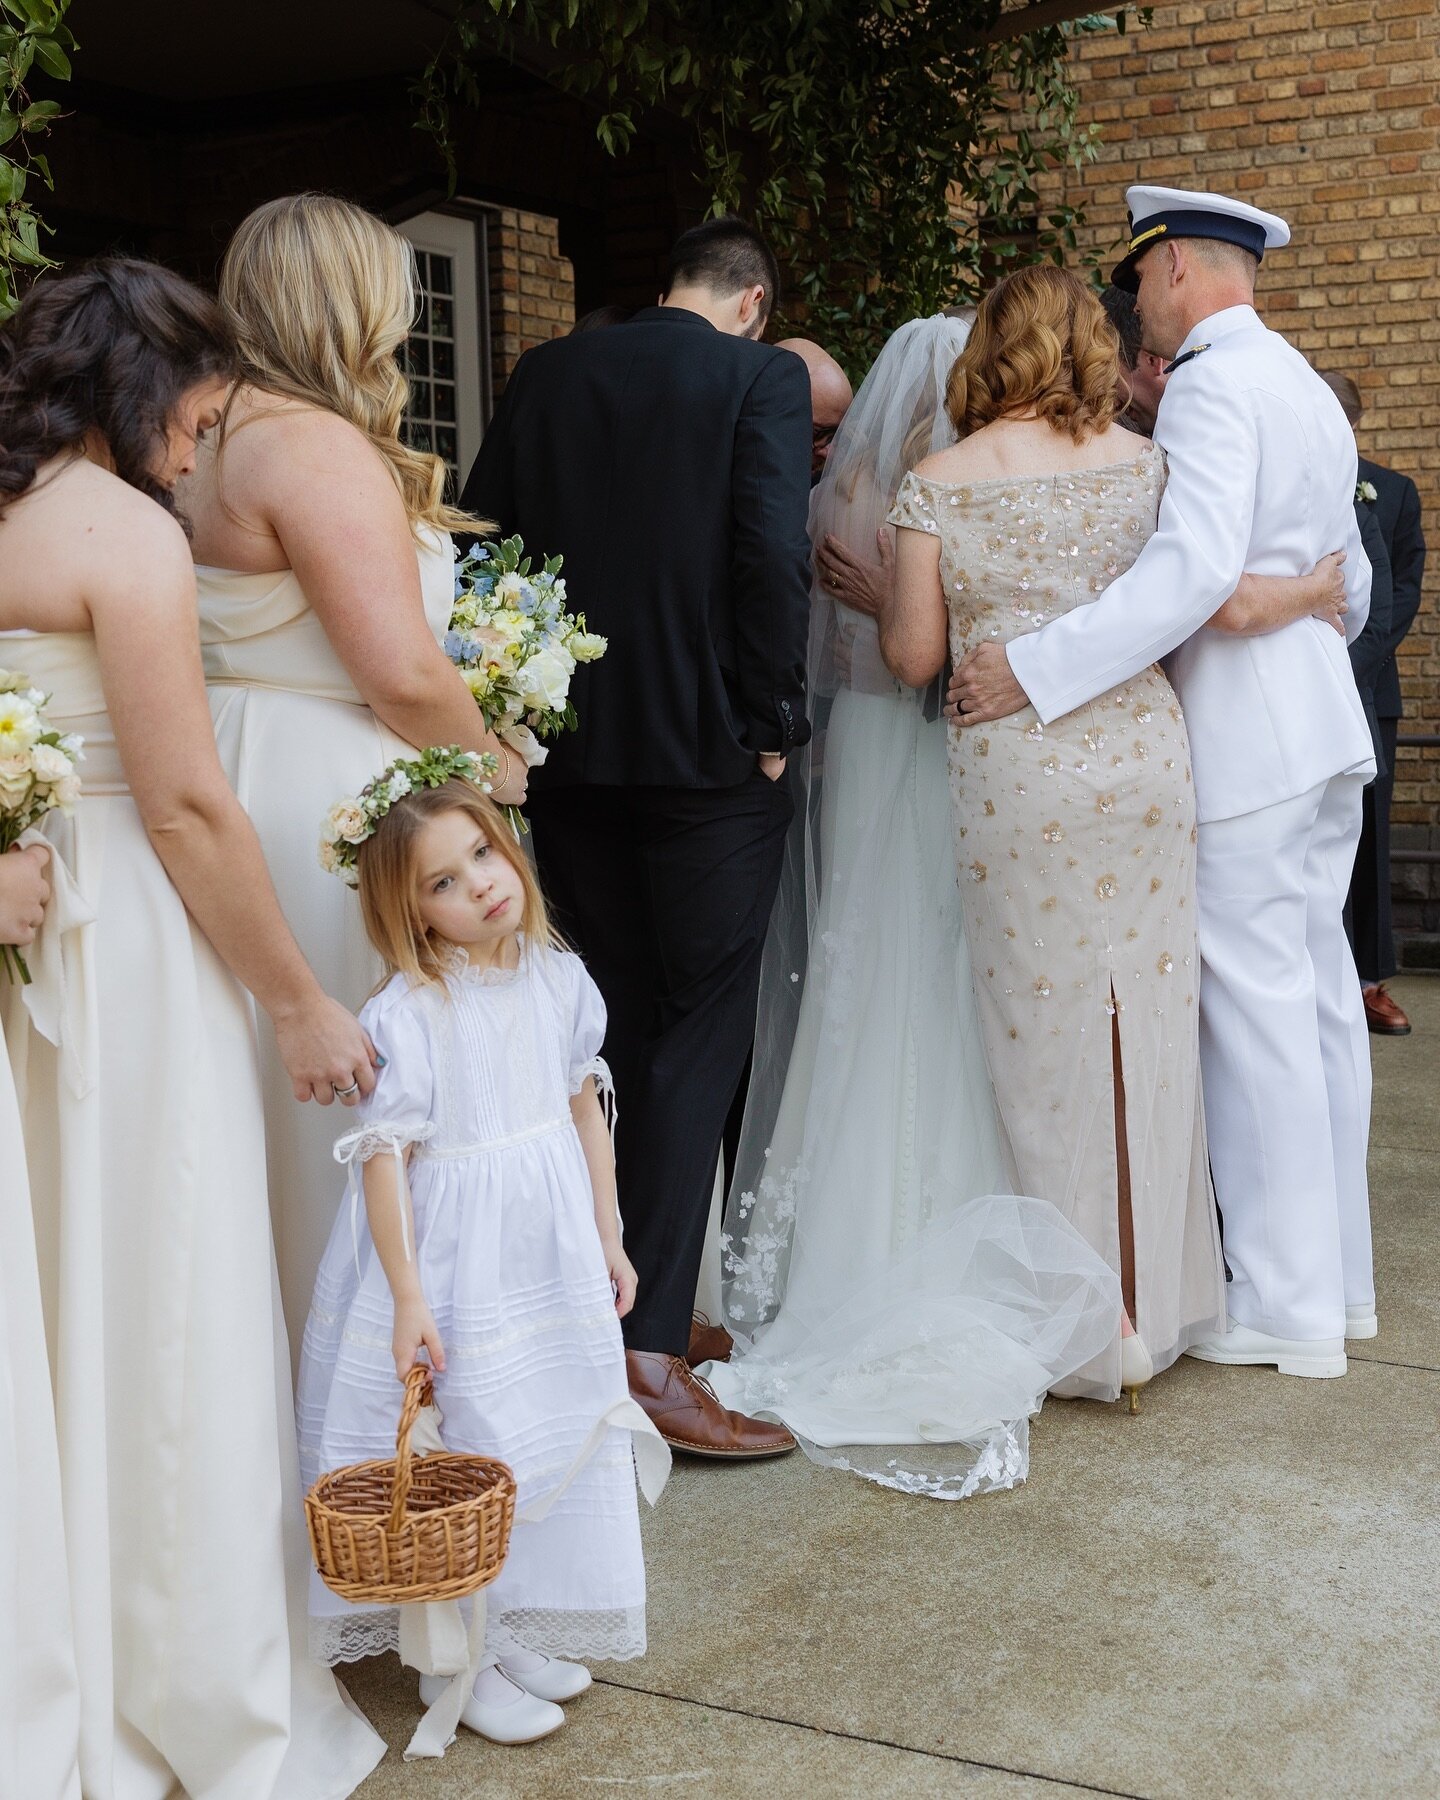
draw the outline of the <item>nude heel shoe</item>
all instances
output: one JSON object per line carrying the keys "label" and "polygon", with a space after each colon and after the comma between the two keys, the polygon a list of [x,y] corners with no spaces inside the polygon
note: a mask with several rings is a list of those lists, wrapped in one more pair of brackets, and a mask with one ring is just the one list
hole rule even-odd
{"label": "nude heel shoe", "polygon": [[1139,1390],[1152,1380],[1155,1372],[1152,1358],[1142,1339],[1134,1332],[1127,1315],[1123,1319],[1121,1345],[1121,1387],[1129,1402],[1128,1411],[1133,1415],[1140,1411]]}

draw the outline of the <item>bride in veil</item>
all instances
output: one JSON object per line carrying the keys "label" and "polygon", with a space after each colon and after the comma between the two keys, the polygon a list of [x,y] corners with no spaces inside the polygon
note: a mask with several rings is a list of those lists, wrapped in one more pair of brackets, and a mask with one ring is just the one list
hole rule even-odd
{"label": "bride in veil", "polygon": [[[731,1362],[705,1368],[724,1405],[781,1418],[813,1459],[906,1491],[952,1499],[1011,1486],[1028,1472],[1028,1423],[1049,1390],[1113,1340],[1121,1302],[1116,1276],[1050,1203],[1012,1195],[975,1007],[955,873],[946,767],[948,727],[938,715],[938,695],[900,686],[883,666],[874,619],[840,604],[816,581],[808,662],[816,732],[798,774],[804,791],[765,951],[754,1070],[721,1242],[726,1321],[737,1343]],[[969,333],[963,319],[945,314],[906,323],[887,342],[841,425],[810,508],[811,541],[835,540],[868,564],[904,473],[954,439],[943,404],[947,376]]]}

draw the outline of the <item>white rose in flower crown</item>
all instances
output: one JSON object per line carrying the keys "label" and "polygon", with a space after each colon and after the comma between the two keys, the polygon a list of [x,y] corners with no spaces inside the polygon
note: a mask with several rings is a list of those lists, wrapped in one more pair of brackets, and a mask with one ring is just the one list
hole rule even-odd
{"label": "white rose in flower crown", "polygon": [[407,774],[402,770],[397,769],[392,773],[387,789],[389,798],[392,804],[407,796],[412,790],[412,784]]}
{"label": "white rose in flower crown", "polygon": [[357,800],[347,799],[336,803],[330,809],[326,817],[326,834],[333,840],[342,840],[356,844],[363,842],[370,829],[370,823]]}
{"label": "white rose in flower crown", "polygon": [[34,779],[29,751],[0,755],[0,806],[15,807],[29,795]]}
{"label": "white rose in flower crown", "polygon": [[551,645],[539,650],[517,671],[516,681],[525,710],[555,711],[563,708],[568,698],[570,681],[576,662],[565,648]]}
{"label": "white rose in flower crown", "polygon": [[27,694],[13,691],[0,696],[0,756],[10,756],[29,750],[39,737],[42,727],[36,704],[31,702]]}
{"label": "white rose in flower crown", "polygon": [[336,844],[328,839],[322,839],[318,852],[320,865],[325,872],[332,874],[337,872],[339,862]]}
{"label": "white rose in flower crown", "polygon": [[30,759],[36,778],[47,785],[55,784],[72,775],[72,760],[58,747],[39,744],[30,752]]}

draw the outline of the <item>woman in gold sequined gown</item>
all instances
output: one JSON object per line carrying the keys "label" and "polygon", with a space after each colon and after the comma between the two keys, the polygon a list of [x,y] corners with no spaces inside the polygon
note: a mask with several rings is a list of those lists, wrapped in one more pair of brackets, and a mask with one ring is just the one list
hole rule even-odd
{"label": "woman in gold sequined gown", "polygon": [[[1054,1201],[1121,1276],[1127,1314],[1109,1347],[1060,1391],[1113,1399],[1122,1384],[1122,1331],[1141,1340],[1126,1353],[1125,1386],[1169,1364],[1224,1316],[1224,1274],[1208,1167],[1198,1059],[1194,796],[1183,715],[1162,669],[1156,666],[1046,728],[1030,708],[992,725],[950,729],[949,768],[957,867],[982,1028],[1017,1190]],[[1133,562],[1155,526],[1166,469],[1157,447],[1112,423],[1118,379],[1115,340],[1093,295],[1074,276],[1050,267],[1021,271],[992,291],[952,376],[946,402],[962,442],[924,462],[904,480],[889,520],[900,528],[897,602],[882,626],[882,650],[898,678],[918,683],[936,672],[947,651],[956,666],[979,642],[1007,642],[1092,599]]]}

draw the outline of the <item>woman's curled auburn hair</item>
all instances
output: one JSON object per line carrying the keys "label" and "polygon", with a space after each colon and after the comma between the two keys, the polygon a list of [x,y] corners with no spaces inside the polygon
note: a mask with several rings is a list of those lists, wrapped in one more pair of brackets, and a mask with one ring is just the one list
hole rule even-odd
{"label": "woman's curled auburn hair", "polygon": [[1115,416],[1121,375],[1118,339],[1095,292],[1075,274],[1051,264],[1036,264],[1007,274],[985,297],[968,340],[949,377],[945,406],[958,437],[964,437],[998,418],[1033,414],[1079,442],[1109,426]]}
{"label": "woman's curled auburn hair", "polygon": [[117,257],[98,259],[72,272],[39,280],[0,332],[0,513],[30,489],[41,466],[66,451],[79,452],[91,430],[105,442],[119,477],[172,512],[173,496],[152,472],[163,463],[168,427],[186,390],[200,382],[234,374],[233,339],[216,302],[180,276],[152,262]]}

